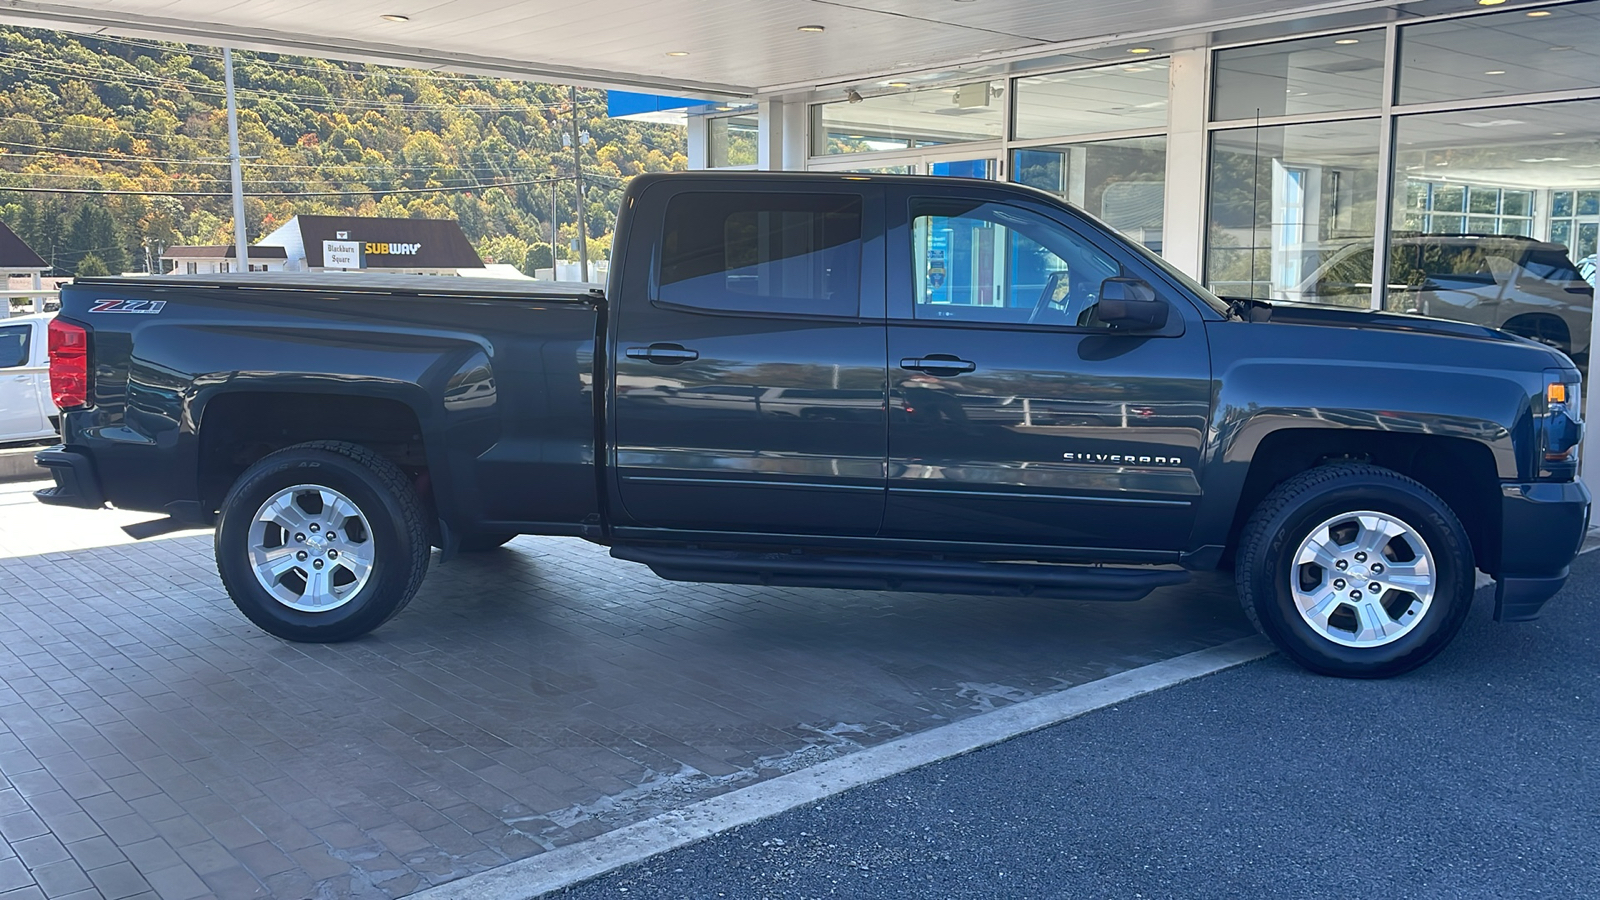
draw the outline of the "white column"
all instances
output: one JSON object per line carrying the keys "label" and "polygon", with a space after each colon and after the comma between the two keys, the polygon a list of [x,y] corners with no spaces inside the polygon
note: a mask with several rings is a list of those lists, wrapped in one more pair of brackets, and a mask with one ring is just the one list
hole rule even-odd
{"label": "white column", "polygon": [[803,171],[809,154],[809,134],[810,130],[809,113],[810,106],[799,98],[788,98],[783,105],[782,168],[789,171]]}
{"label": "white column", "polygon": [[777,99],[763,99],[758,104],[758,151],[757,168],[764,171],[774,171],[784,169],[783,156],[785,124],[785,102]]}
{"label": "white column", "polygon": [[1162,256],[1180,270],[1198,280],[1203,276],[1205,250],[1207,137],[1205,129],[1208,105],[1206,50],[1191,50],[1174,53],[1169,62],[1169,113]]}
{"label": "white column", "polygon": [[687,160],[689,170],[702,170],[710,167],[708,134],[710,119],[703,116],[689,115],[687,119]]}

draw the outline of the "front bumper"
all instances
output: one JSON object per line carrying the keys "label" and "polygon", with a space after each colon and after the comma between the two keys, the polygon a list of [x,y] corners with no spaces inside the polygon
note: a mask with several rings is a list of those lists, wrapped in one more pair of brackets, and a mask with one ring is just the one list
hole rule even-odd
{"label": "front bumper", "polygon": [[1535,620],[1543,604],[1565,584],[1572,562],[1582,546],[1587,531],[1591,497],[1582,481],[1502,484],[1502,522],[1500,572],[1496,577],[1495,621],[1507,622]]}
{"label": "front bumper", "polygon": [[92,463],[87,455],[58,446],[42,451],[35,455],[36,463],[50,472],[55,481],[55,486],[37,491],[33,494],[38,501],[50,505],[97,509],[105,506],[105,499]]}

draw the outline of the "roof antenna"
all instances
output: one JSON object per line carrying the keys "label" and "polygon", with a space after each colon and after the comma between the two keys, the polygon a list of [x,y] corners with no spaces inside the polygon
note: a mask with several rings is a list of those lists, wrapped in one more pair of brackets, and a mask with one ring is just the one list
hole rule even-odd
{"label": "roof antenna", "polygon": [[[1260,107],[1256,109],[1254,136],[1252,187],[1252,233],[1251,237],[1249,278],[1251,299],[1255,298],[1257,278],[1255,267],[1258,241],[1255,230],[1259,217],[1258,201],[1259,185]],[[1269,221],[1269,238],[1271,225]]]}

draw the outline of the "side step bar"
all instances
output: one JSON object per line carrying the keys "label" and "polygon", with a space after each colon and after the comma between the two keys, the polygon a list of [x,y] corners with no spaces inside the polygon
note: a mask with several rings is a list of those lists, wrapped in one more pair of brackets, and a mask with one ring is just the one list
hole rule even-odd
{"label": "side step bar", "polygon": [[610,554],[615,558],[645,564],[660,577],[672,581],[1005,596],[1033,596],[1059,599],[1127,601],[1139,600],[1156,588],[1186,583],[1191,573],[1174,569],[1094,567],[1075,565],[927,560],[855,556],[826,556],[630,546],[614,546]]}

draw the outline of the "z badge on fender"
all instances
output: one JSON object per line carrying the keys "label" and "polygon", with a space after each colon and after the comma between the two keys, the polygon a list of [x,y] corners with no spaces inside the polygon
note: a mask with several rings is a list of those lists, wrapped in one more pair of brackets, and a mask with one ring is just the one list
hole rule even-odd
{"label": "z badge on fender", "polygon": [[87,312],[94,313],[112,313],[159,314],[168,301],[162,300],[122,300],[108,299],[96,301]]}

